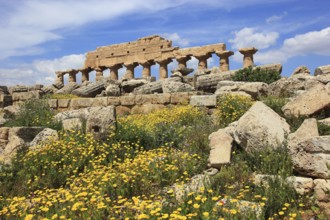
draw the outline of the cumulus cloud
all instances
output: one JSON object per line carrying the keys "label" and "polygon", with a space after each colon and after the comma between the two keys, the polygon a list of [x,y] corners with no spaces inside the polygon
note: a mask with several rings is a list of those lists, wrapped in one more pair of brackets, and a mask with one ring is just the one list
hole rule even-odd
{"label": "cumulus cloud", "polygon": [[237,49],[244,47],[255,47],[260,49],[264,49],[269,47],[275,44],[277,39],[278,39],[279,35],[277,32],[264,32],[266,33],[260,32],[255,32],[258,30],[255,28],[248,28],[246,27],[242,29],[236,32],[235,31],[235,36],[233,39],[229,39],[229,42],[232,43],[232,48]]}
{"label": "cumulus cloud", "polygon": [[45,84],[45,85],[53,83],[55,78],[55,70],[64,70],[74,68],[82,68],[85,58],[85,54],[74,54],[72,55],[65,56],[51,60],[36,60],[31,64],[12,69],[0,69],[1,84],[7,85],[26,84]]}
{"label": "cumulus cloud", "polygon": [[189,44],[190,43],[188,39],[184,38],[183,38],[177,33],[165,33],[160,35],[167,39],[172,40],[173,44],[176,45],[177,45],[181,47],[187,47]]}
{"label": "cumulus cloud", "polygon": [[330,26],[319,31],[315,31],[309,32],[292,37],[284,40],[282,46],[278,49],[274,49],[263,52],[258,52],[255,56],[255,60],[261,63],[280,62],[285,62],[289,59],[296,56],[312,54],[328,56],[330,55]]}

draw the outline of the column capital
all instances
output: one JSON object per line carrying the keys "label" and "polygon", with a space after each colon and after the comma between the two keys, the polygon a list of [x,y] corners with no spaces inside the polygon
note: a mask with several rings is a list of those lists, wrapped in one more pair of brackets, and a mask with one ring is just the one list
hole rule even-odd
{"label": "column capital", "polygon": [[207,54],[197,55],[193,55],[195,58],[200,60],[201,59],[207,59],[211,57],[212,55],[212,53],[205,53]]}
{"label": "column capital", "polygon": [[166,58],[168,59],[163,59],[155,60],[155,62],[156,62],[160,65],[166,65],[172,62],[172,59],[170,58]]}
{"label": "column capital", "polygon": [[137,62],[132,62],[134,63],[126,63],[122,64],[127,68],[130,67],[134,67],[134,68],[139,65]]}
{"label": "column capital", "polygon": [[248,47],[246,48],[240,48],[239,51],[241,54],[246,55],[252,55],[254,54],[259,50],[254,47]]}
{"label": "column capital", "polygon": [[147,61],[143,61],[139,63],[140,65],[145,66],[150,66],[155,64],[155,61],[153,60],[145,60]]}
{"label": "column capital", "polygon": [[235,54],[234,53],[233,51],[223,50],[225,51],[216,51],[215,54],[221,58],[223,57],[224,58],[229,57]]}

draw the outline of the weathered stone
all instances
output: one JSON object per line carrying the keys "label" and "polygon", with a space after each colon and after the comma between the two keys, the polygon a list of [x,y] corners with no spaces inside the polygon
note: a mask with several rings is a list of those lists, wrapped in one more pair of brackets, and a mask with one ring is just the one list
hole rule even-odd
{"label": "weathered stone", "polygon": [[270,147],[274,148],[281,147],[290,131],[290,126],[286,123],[285,119],[282,118],[275,112],[270,108],[261,102],[256,102],[238,121],[237,126],[234,133],[235,141],[243,147],[247,152],[251,152],[260,150],[266,147]]}
{"label": "weathered stone", "polygon": [[188,75],[194,71],[194,69],[185,67],[179,67],[171,71],[172,73],[179,72],[183,75],[181,76],[186,76]]}
{"label": "weathered stone", "polygon": [[49,128],[46,128],[41,131],[41,132],[37,134],[33,140],[29,143],[30,149],[34,149],[39,147],[44,144],[48,142],[55,141],[59,139],[59,136],[57,131]]}
{"label": "weathered stone", "polygon": [[268,86],[266,83],[258,82],[246,82],[228,81],[220,81],[217,85],[217,91],[214,93],[219,94],[222,92],[226,92],[241,91],[246,93],[250,95],[255,99],[259,98],[263,96],[267,95],[268,90]]}
{"label": "weathered stone", "polygon": [[310,75],[310,69],[309,71],[308,67],[304,66],[300,66],[296,68],[292,74],[292,76],[299,74]]}
{"label": "weathered stone", "polygon": [[315,69],[314,74],[315,76],[320,75],[330,74],[330,65],[325,65],[327,66],[320,66]]}
{"label": "weathered stone", "polygon": [[76,99],[72,99],[70,103],[70,108],[73,109],[77,109],[91,107],[93,103],[93,98],[78,98]]}
{"label": "weathered stone", "polygon": [[169,104],[171,101],[171,94],[167,93],[162,93],[164,94],[153,94],[152,97],[152,103],[155,104]]}
{"label": "weathered stone", "polygon": [[215,168],[220,169],[222,164],[226,164],[231,162],[231,151],[233,140],[233,138],[227,133],[225,129],[219,129],[219,130],[210,134],[208,138],[210,142],[209,145],[210,149],[209,159],[208,157],[209,166]]}
{"label": "weathered stone", "polygon": [[71,92],[80,87],[77,83],[70,83],[66,85],[62,88],[55,92],[55,94],[71,94]]}
{"label": "weathered stone", "polygon": [[122,116],[129,115],[131,113],[131,109],[125,106],[116,106],[116,116]]}
{"label": "weathered stone", "polygon": [[107,105],[116,105],[114,106],[120,105],[120,98],[118,97],[108,97],[107,100]]}
{"label": "weathered stone", "polygon": [[135,98],[135,104],[138,105],[149,103],[152,103],[153,97],[153,95],[136,95]]}
{"label": "weathered stone", "polygon": [[181,92],[183,93],[172,93],[171,96],[171,104],[188,104],[190,101],[190,97],[194,94],[186,92]]}
{"label": "weathered stone", "polygon": [[215,92],[216,88],[217,90],[217,85],[219,81],[228,80],[230,80],[232,76],[237,72],[235,71],[225,71],[227,72],[223,72],[220,74],[208,74],[204,75],[196,76],[195,86],[196,90],[200,90],[208,92]]}
{"label": "weathered stone", "polygon": [[58,108],[68,108],[70,104],[71,100],[72,99],[58,99]]}
{"label": "weathered stone", "polygon": [[326,125],[330,126],[330,117],[322,120],[319,120],[318,122],[323,124]]}
{"label": "weathered stone", "polygon": [[220,89],[215,92],[215,95],[218,97],[226,95],[231,95],[235,96],[235,95],[239,96],[243,96],[251,99],[251,100],[253,99],[251,95],[250,95],[245,92],[241,91],[230,91],[233,88],[228,88],[229,91],[227,91],[226,92],[227,88],[223,88],[223,89],[220,90]]}
{"label": "weathered stone", "polygon": [[108,96],[120,96],[121,94],[120,88],[119,85],[115,84],[111,84],[107,86],[105,91],[105,95]]}
{"label": "weathered stone", "polygon": [[327,110],[330,106],[330,92],[327,91],[326,86],[318,85],[300,95],[299,95],[282,107],[282,111],[283,111],[285,115],[303,116],[307,116],[312,115],[322,110]]}
{"label": "weathered stone", "polygon": [[48,99],[47,102],[49,107],[55,109],[57,109],[58,105],[58,100],[56,99]]}
{"label": "weathered stone", "polygon": [[15,85],[17,86],[9,87],[8,90],[10,94],[24,92],[28,92],[29,90],[30,89],[26,86],[22,85]]}
{"label": "weathered stone", "polygon": [[134,89],[133,93],[136,94],[149,94],[158,93],[162,93],[162,81],[155,81],[157,82],[152,82],[139,87]]}
{"label": "weathered stone", "polygon": [[128,80],[121,83],[121,86],[124,93],[129,93],[133,92],[134,89],[138,87],[142,86],[149,83],[146,79],[130,79],[132,80]]}
{"label": "weathered stone", "polygon": [[330,189],[330,180],[320,179],[315,179],[314,182],[315,185],[314,190],[314,195],[317,201],[328,202],[330,202],[330,193],[329,195]]}
{"label": "weathered stone", "polygon": [[94,134],[94,136],[99,138],[108,131],[110,130],[112,126],[115,126],[116,118],[116,110],[114,106],[108,106],[106,107],[94,107],[90,108],[89,117],[88,115],[86,126],[86,132],[90,132],[90,133]]}
{"label": "weathered stone", "polygon": [[194,88],[188,84],[182,83],[183,82],[169,81],[164,81],[162,85],[162,89],[164,93],[168,93],[185,92],[189,92],[194,90]]}
{"label": "weathered stone", "polygon": [[206,75],[211,73],[212,70],[210,69],[197,69],[194,74],[196,76]]}
{"label": "weathered stone", "polygon": [[91,83],[90,83],[86,86],[81,86],[81,87],[76,89],[71,92],[74,96],[75,95],[82,97],[94,97],[98,94],[100,94],[104,89],[105,91],[105,83],[100,81],[99,82]]}
{"label": "weathered stone", "polygon": [[282,64],[278,63],[279,64],[267,64],[254,67],[254,69],[256,68],[260,68],[261,70],[272,71],[277,71],[275,72],[281,73],[282,71]]}
{"label": "weathered stone", "polygon": [[60,89],[64,87],[64,84],[61,82],[57,82],[53,84],[52,85],[52,86],[59,90]]}
{"label": "weathered stone", "polygon": [[16,93],[18,92],[13,93],[12,97],[12,101],[16,102],[19,101],[24,101],[32,99],[39,99],[40,97],[40,92],[38,91],[30,91],[28,92],[22,92]]}
{"label": "weathered stone", "polygon": [[83,108],[78,110],[73,110],[62,112],[59,113],[55,115],[54,120],[55,121],[60,122],[58,121],[63,121],[67,119],[77,118],[80,119],[86,119],[86,121],[89,114],[89,108]]}
{"label": "weathered stone", "polygon": [[80,118],[70,118],[62,120],[62,125],[64,130],[78,130],[83,128],[83,124],[86,120],[86,119],[82,117]]}
{"label": "weathered stone", "polygon": [[190,105],[195,106],[215,107],[217,104],[217,96],[215,95],[199,95],[195,96],[191,96],[190,101]]}
{"label": "weathered stone", "polygon": [[165,108],[165,106],[160,104],[155,104],[147,103],[145,104],[140,105],[136,105],[131,109],[131,113],[134,114],[147,114],[153,112],[153,111]]}
{"label": "weathered stone", "polygon": [[106,97],[95,97],[97,98],[93,98],[93,102],[91,106],[92,107],[104,107],[108,106],[108,98]]}
{"label": "weathered stone", "polygon": [[[303,123],[301,125],[297,130],[296,132],[292,133],[288,136],[288,147],[289,151],[292,151],[294,155],[298,144],[310,138],[316,137],[319,136],[317,123],[316,119],[312,118],[308,118],[310,119],[305,119]],[[293,157],[295,156],[293,155],[292,155]]]}
{"label": "weathered stone", "polygon": [[305,176],[307,176],[326,179],[330,178],[330,171],[328,167],[330,159],[330,136],[320,136],[318,137],[313,137],[301,142],[294,148],[290,148],[289,151],[292,158],[293,165],[295,171]]}
{"label": "weathered stone", "polygon": [[314,187],[314,183],[312,178],[300,177],[295,176],[291,176],[286,178],[286,182],[292,184],[292,185],[297,193],[301,195],[308,194],[312,191]]}
{"label": "weathered stone", "polygon": [[120,101],[121,105],[126,106],[131,106],[135,105],[135,95],[125,95],[127,96],[122,96],[120,97]]}

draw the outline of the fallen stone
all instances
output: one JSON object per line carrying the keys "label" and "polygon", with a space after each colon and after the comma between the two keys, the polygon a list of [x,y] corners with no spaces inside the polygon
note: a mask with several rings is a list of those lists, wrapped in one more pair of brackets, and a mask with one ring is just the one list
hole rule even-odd
{"label": "fallen stone", "polygon": [[263,96],[266,96],[268,92],[268,86],[266,83],[258,82],[247,82],[229,81],[220,81],[217,85],[217,89],[216,94],[220,94],[222,92],[233,92],[238,91],[247,93],[255,99],[259,98]]}
{"label": "fallen stone", "polygon": [[258,151],[266,147],[270,147],[275,148],[282,146],[286,138],[290,131],[290,126],[286,123],[285,119],[282,118],[275,112],[270,108],[261,102],[257,101],[238,121],[234,134],[235,141],[248,152]]}
{"label": "fallen stone", "polygon": [[292,100],[282,107],[282,111],[283,111],[285,115],[292,115],[297,117],[300,116],[309,116],[314,114],[323,110],[326,110],[330,108],[330,92],[328,92],[326,86],[322,85],[318,85],[296,97]]}
{"label": "fallen stone", "polygon": [[300,66],[296,68],[292,74],[292,76],[300,74],[309,75],[310,75],[310,69],[309,71],[308,67],[304,66]]}
{"label": "fallen stone", "polygon": [[104,89],[105,91],[105,83],[103,82],[93,82],[95,83],[90,83],[86,86],[81,86],[81,87],[76,89],[71,92],[71,94],[76,95],[80,97],[94,97],[98,94],[100,94]]}
{"label": "fallen stone", "polygon": [[194,88],[188,84],[182,83],[183,82],[169,81],[166,80],[162,83],[162,87],[163,93],[170,93],[183,92],[187,92],[194,91]]}
{"label": "fallen stone", "polygon": [[315,185],[314,190],[314,197],[315,197],[317,201],[326,202],[330,202],[330,193],[329,195],[330,189],[330,180],[320,179],[315,179],[314,182]]}
{"label": "fallen stone", "polygon": [[330,117],[322,120],[318,120],[318,122],[323,124],[326,125],[330,126]]}
{"label": "fallen stone", "polygon": [[327,66],[320,66],[315,69],[314,74],[316,76],[321,75],[330,74],[330,65],[325,65]]}
{"label": "fallen stone", "polygon": [[288,183],[292,184],[292,185],[297,193],[301,195],[308,194],[312,192],[314,187],[314,182],[312,178],[300,177],[294,176],[290,176],[292,177],[287,177],[285,181]]}
{"label": "fallen stone", "polygon": [[223,72],[220,74],[213,74],[197,75],[195,74],[196,77],[195,82],[195,89],[207,92],[211,92],[213,93],[216,91],[218,82],[220,81],[227,80],[231,80],[232,76],[237,72],[235,71],[225,71],[227,72]]}
{"label": "fallen stone", "polygon": [[198,95],[194,96],[191,96],[190,101],[190,105],[195,106],[215,107],[217,104],[217,96],[215,95]]}
{"label": "fallen stone", "polygon": [[32,99],[39,99],[41,96],[40,91],[30,91],[26,92],[18,92],[20,93],[14,92],[12,96],[12,101],[16,102],[19,101],[24,101]]}
{"label": "fallen stone", "polygon": [[110,85],[106,87],[105,94],[107,96],[120,96],[121,94],[120,88],[119,85],[114,84],[110,84]]}
{"label": "fallen stone", "polygon": [[58,132],[55,130],[48,128],[46,128],[41,131],[41,132],[37,134],[33,140],[29,143],[30,149],[35,149],[42,146],[44,144],[53,141],[57,141],[59,138]]}
{"label": "fallen stone", "polygon": [[79,130],[83,128],[83,124],[85,120],[86,123],[86,119],[82,118],[70,118],[62,120],[62,126],[64,130]]}
{"label": "fallen stone", "polygon": [[116,110],[114,106],[109,106],[105,107],[93,107],[89,109],[89,114],[87,119],[86,128],[86,132],[92,133],[96,138],[102,138],[101,136],[103,135],[115,126],[116,118]]}
{"label": "fallen stone", "polygon": [[319,136],[317,122],[315,118],[308,118],[310,119],[305,119],[303,123],[301,125],[297,130],[296,132],[292,133],[288,136],[288,149],[291,150],[294,155],[298,144],[310,138],[316,137]]}
{"label": "fallen stone", "polygon": [[209,166],[210,167],[220,169],[223,164],[227,164],[231,162],[231,151],[233,142],[233,138],[226,131],[226,129],[219,129],[219,130],[210,134],[208,138],[210,142],[209,141],[210,152],[208,160]]}
{"label": "fallen stone", "polygon": [[54,93],[57,94],[71,94],[71,92],[80,87],[77,83],[69,83]]}
{"label": "fallen stone", "polygon": [[121,83],[121,87],[124,93],[130,93],[134,91],[134,89],[149,83],[146,79],[130,79],[132,80],[128,80]]}
{"label": "fallen stone", "polygon": [[178,72],[179,72],[183,75],[181,76],[186,76],[193,72],[194,70],[195,69],[184,67],[179,67],[175,69],[170,71],[173,73]]}

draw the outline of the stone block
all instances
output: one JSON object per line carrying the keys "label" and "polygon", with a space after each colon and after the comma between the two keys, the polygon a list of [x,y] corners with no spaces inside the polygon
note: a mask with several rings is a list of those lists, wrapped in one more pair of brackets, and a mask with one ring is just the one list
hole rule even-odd
{"label": "stone block", "polygon": [[233,138],[227,133],[225,129],[221,129],[216,132],[214,132],[209,136],[210,144],[209,143],[210,149],[210,153],[208,161],[210,166],[211,167],[219,169],[221,168],[221,165],[230,163],[231,159],[231,151],[233,140]]}
{"label": "stone block", "polygon": [[70,104],[70,108],[73,109],[77,109],[82,108],[91,107],[93,103],[93,98],[79,98],[75,99],[72,99]]}
{"label": "stone block", "polygon": [[135,104],[138,105],[149,103],[152,103],[153,97],[153,95],[136,95],[135,98]]}
{"label": "stone block", "polygon": [[27,92],[14,92],[12,96],[12,101],[16,102],[17,101],[25,101],[31,99],[39,99],[40,97],[40,92],[38,91],[31,91]]}
{"label": "stone block", "polygon": [[158,110],[164,108],[165,108],[165,106],[160,104],[156,104],[146,103],[147,104],[140,105],[136,105],[131,109],[131,113],[134,114],[147,114],[156,110]]}
{"label": "stone block", "polygon": [[199,96],[192,96],[190,99],[190,105],[195,106],[215,107],[216,107],[217,103],[217,96],[215,95],[201,95]]}
{"label": "stone block", "polygon": [[135,95],[128,95],[126,96],[122,96],[120,97],[120,101],[121,105],[126,106],[130,106],[135,105]]}
{"label": "stone block", "polygon": [[167,93],[162,93],[164,94],[155,94],[151,97],[153,97],[152,102],[154,104],[169,104],[171,101],[171,94]]}
{"label": "stone block", "polygon": [[183,93],[175,93],[171,94],[171,104],[189,104],[190,100],[191,95],[192,97],[191,93],[185,92],[181,92]]}
{"label": "stone block", "polygon": [[50,108],[57,109],[58,105],[58,100],[56,99],[48,99],[47,101]]}
{"label": "stone block", "polygon": [[68,108],[70,104],[71,100],[72,99],[58,99],[58,108]]}
{"label": "stone block", "polygon": [[113,105],[117,106],[120,105],[120,97],[107,97],[107,105]]}
{"label": "stone block", "polygon": [[129,115],[131,113],[131,109],[125,106],[116,106],[116,116],[119,117],[117,116],[122,116]]}
{"label": "stone block", "polygon": [[96,97],[98,98],[93,98],[93,102],[92,107],[104,107],[108,106],[108,101],[107,97]]}

